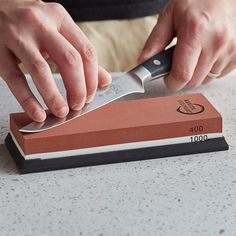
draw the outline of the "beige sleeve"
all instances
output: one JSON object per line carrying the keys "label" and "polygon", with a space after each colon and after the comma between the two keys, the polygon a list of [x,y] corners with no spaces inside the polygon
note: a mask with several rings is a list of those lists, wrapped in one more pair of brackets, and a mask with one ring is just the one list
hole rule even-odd
{"label": "beige sleeve", "polygon": [[97,51],[98,56],[99,64],[109,71],[126,71],[134,67],[137,63],[137,59],[149,35],[157,20],[157,16],[151,16],[147,17],[129,20],[108,20],[104,21],[90,22],[78,23],[79,26],[86,35],[91,42],[95,47]]}

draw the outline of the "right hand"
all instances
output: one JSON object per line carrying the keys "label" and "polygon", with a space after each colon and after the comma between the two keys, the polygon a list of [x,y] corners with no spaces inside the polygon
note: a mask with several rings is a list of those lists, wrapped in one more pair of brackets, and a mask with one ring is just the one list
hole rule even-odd
{"label": "right hand", "polygon": [[202,84],[208,83],[213,80],[214,76],[209,76],[211,73],[220,75],[221,78],[236,68],[236,1],[234,0],[228,0],[224,1],[220,0],[170,0],[166,6],[162,11],[159,17],[158,21],[145,45],[144,49],[138,61],[142,62],[165,49],[175,36],[177,39],[177,43],[174,50],[171,70],[169,74],[165,79],[165,83],[168,88],[174,91],[178,91],[186,86],[193,88],[200,86]]}
{"label": "right hand", "polygon": [[[18,64],[22,62],[31,75],[35,84],[45,103],[51,112],[58,117],[65,117],[69,111],[69,107],[74,110],[79,110],[87,103],[92,101],[98,86],[101,87],[107,85],[111,82],[111,77],[104,69],[98,66],[96,52],[94,48],[80,29],[73,21],[71,17],[61,5],[56,3],[45,3],[41,1],[33,0],[25,0],[21,1],[17,0],[1,0],[0,11],[0,75],[5,81],[12,92],[22,107],[30,117],[35,121],[42,122],[46,117],[46,113],[31,91],[27,83],[24,75],[19,68]],[[57,65],[62,76],[67,93],[67,103],[63,98],[58,89],[53,78],[49,65],[46,61],[49,58],[54,61]]]}

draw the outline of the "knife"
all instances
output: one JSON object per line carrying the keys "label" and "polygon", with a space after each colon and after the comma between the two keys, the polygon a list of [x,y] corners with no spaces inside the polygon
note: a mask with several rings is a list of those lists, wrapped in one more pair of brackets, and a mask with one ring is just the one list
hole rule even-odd
{"label": "knife", "polygon": [[94,100],[90,103],[85,105],[81,110],[77,111],[70,111],[68,115],[64,118],[58,118],[51,114],[47,115],[47,117],[44,122],[33,122],[21,128],[19,131],[27,133],[31,133],[44,131],[58,126],[78,117],[83,115],[107,104],[120,98],[133,93],[145,93],[144,83],[156,79],[161,78],[169,73],[171,68],[173,51],[174,51],[174,47],[172,47],[152,57],[143,63],[121,76],[113,80],[111,84],[107,87],[97,90]]}

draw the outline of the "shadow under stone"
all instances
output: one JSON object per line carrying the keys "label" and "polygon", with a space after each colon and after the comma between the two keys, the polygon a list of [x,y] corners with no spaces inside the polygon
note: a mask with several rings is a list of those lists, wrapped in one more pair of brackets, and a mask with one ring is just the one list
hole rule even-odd
{"label": "shadow under stone", "polygon": [[11,157],[9,152],[4,144],[0,144],[0,175],[9,174],[19,174],[17,167],[14,161]]}

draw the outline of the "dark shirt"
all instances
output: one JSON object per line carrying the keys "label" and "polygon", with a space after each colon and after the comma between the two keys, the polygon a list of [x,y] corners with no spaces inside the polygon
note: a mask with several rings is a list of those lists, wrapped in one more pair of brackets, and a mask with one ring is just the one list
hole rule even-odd
{"label": "dark shirt", "polygon": [[63,5],[75,21],[90,21],[95,20],[118,19],[129,19],[147,16],[157,14],[169,0],[61,0],[55,1],[45,0],[45,2],[57,2]]}

